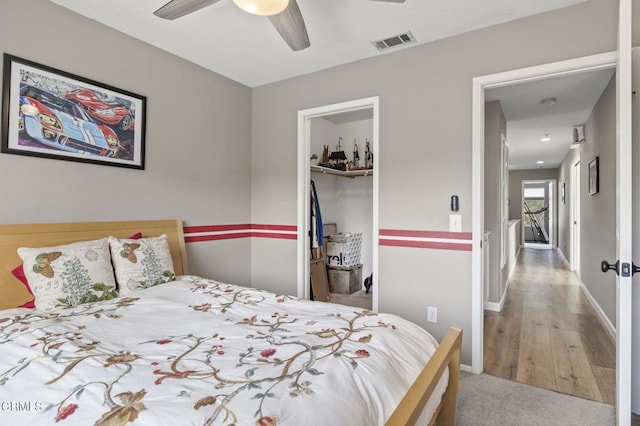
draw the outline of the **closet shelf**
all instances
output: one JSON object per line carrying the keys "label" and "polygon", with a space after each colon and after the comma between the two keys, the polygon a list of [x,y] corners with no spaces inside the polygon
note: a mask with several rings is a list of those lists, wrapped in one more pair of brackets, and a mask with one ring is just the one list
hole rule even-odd
{"label": "closet shelf", "polygon": [[365,169],[357,170],[343,171],[325,167],[315,165],[311,165],[310,168],[311,172],[333,175],[337,176],[355,178],[355,177],[372,176],[373,174],[373,169]]}

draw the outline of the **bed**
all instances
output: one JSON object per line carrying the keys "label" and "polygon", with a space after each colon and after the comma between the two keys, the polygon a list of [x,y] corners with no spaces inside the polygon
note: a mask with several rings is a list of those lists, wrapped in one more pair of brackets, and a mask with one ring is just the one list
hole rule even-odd
{"label": "bed", "polygon": [[[0,417],[6,424],[139,424],[144,425],[209,424],[232,425],[409,424],[454,425],[459,371],[461,330],[452,328],[439,345],[425,330],[397,316],[321,302],[313,302],[189,275],[181,221],[146,221],[0,225]],[[164,284],[135,289],[106,300],[94,300],[47,310],[16,307],[33,298],[12,272],[22,261],[17,252],[18,247],[48,247],[114,236],[123,239],[140,232],[145,238],[165,235],[175,274]],[[37,270],[47,276],[47,266],[38,259]],[[111,261],[123,260],[113,253]]]}

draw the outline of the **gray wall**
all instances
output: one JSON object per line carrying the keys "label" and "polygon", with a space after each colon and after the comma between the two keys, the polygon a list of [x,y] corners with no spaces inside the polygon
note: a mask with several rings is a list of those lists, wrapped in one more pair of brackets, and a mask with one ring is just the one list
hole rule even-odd
{"label": "gray wall", "polygon": [[515,170],[510,170],[509,175],[510,182],[509,195],[510,202],[509,205],[509,219],[522,219],[522,182],[526,181],[543,180],[558,179],[559,169],[539,168],[541,169]]}
{"label": "gray wall", "polygon": [[632,46],[640,46],[640,0],[632,0]]}
{"label": "gray wall", "polygon": [[[199,67],[45,0],[4,0],[0,8],[0,51],[8,53],[142,95],[147,98],[146,171],[4,154],[0,154],[0,201],[0,223],[48,222],[180,218],[188,225],[203,225],[250,222],[251,89]],[[191,272],[241,283],[250,281],[250,239],[187,244]]]}
{"label": "gray wall", "polygon": [[559,189],[564,183],[565,187],[565,204],[559,201],[558,216],[558,248],[563,254],[566,260],[570,262],[571,258],[571,202],[572,198],[571,177],[571,168],[576,159],[580,159],[580,150],[573,149],[568,152],[561,165],[558,171],[558,183]]}
{"label": "gray wall", "polygon": [[506,122],[500,101],[485,102],[485,145],[484,160],[485,166],[484,197],[484,219],[485,233],[491,231],[489,250],[490,261],[488,302],[499,302],[506,287],[506,268],[502,268],[501,259],[501,244],[503,231],[500,220],[501,201],[500,196],[500,187],[502,136],[507,137],[507,129]]}
{"label": "gray wall", "polygon": [[[0,179],[11,184],[0,187],[1,210],[0,223],[88,220],[111,220],[180,217],[189,225],[239,223],[296,224],[297,110],[379,94],[381,111],[380,228],[423,230],[447,230],[450,194],[460,195],[463,231],[471,231],[471,80],[475,76],[613,50],[616,46],[617,6],[609,0],[593,0],[570,7],[299,77],[252,90],[43,0],[4,0],[0,17],[0,50],[147,96],[147,169],[142,171],[0,154]],[[470,363],[471,321],[471,252],[384,247],[380,249],[380,310],[397,313],[424,326],[440,339],[451,324],[465,328],[463,363]],[[293,295],[296,290],[296,242],[289,240],[249,239],[188,245],[191,272],[245,284],[253,277],[253,285]],[[426,323],[426,305],[440,307],[438,325]],[[37,197],[27,196],[53,176],[57,182]],[[44,40],[74,49],[52,49]],[[177,112],[177,106],[190,106],[188,114]],[[29,17],[29,31],[25,31],[25,17]],[[74,182],[74,188],[59,183]]]}
{"label": "gray wall", "polygon": [[[581,280],[615,328],[616,318],[616,278],[614,273],[603,274],[600,269],[600,262],[605,259],[611,262],[615,262],[616,252],[616,108],[615,76],[614,76],[595,105],[585,126],[585,141],[580,150],[580,231],[581,235],[580,254],[580,274]],[[567,183],[567,203],[561,206],[560,232],[562,236],[560,248],[569,246],[570,171],[573,160],[578,153],[570,153],[563,162],[560,171],[560,178]],[[594,195],[588,195],[588,164],[598,155],[600,166],[600,192]],[[563,251],[566,257],[571,254]]]}
{"label": "gray wall", "polygon": [[[453,193],[460,196],[463,231],[471,232],[472,164],[471,125],[472,77],[576,57],[616,50],[617,4],[609,0],[591,0],[574,6],[379,56],[276,83],[255,88],[253,94],[252,149],[252,222],[295,224],[297,207],[297,112],[303,109],[377,95],[380,99],[380,228],[444,231],[448,229],[449,199]],[[380,247],[379,310],[401,315],[422,325],[441,339],[450,325],[464,327],[463,362],[469,365],[471,351],[471,252],[388,247]],[[296,294],[296,242],[257,240],[252,245],[252,278],[256,286],[279,292]],[[439,324],[426,323],[427,305],[439,307]]]}

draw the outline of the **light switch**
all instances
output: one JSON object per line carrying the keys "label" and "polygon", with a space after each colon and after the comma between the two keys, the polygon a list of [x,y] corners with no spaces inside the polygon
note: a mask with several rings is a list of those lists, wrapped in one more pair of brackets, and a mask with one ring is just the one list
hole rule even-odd
{"label": "light switch", "polygon": [[461,232],[462,230],[462,215],[458,214],[450,214],[449,217],[449,231],[452,232]]}

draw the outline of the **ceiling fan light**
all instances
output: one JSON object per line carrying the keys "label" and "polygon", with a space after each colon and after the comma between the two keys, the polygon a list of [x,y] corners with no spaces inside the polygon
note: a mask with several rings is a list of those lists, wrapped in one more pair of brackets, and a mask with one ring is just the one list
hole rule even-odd
{"label": "ceiling fan light", "polygon": [[289,0],[232,0],[238,7],[246,12],[256,15],[267,16],[275,15],[285,10],[289,4]]}

